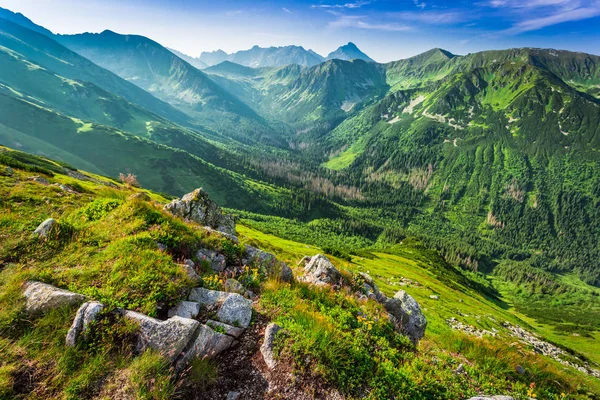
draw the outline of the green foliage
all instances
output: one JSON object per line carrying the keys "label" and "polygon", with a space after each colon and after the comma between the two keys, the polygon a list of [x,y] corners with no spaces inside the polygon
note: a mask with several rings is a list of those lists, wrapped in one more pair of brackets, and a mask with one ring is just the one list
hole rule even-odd
{"label": "green foliage", "polygon": [[122,204],[122,201],[115,199],[105,198],[101,198],[93,201],[79,211],[78,214],[85,218],[89,222],[96,221],[103,218],[110,212]]}

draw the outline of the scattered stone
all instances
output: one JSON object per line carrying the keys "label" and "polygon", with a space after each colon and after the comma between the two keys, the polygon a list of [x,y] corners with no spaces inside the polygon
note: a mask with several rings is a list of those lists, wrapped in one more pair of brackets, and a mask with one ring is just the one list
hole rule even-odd
{"label": "scattered stone", "polygon": [[182,301],[168,311],[168,317],[170,318],[176,316],[193,319],[197,317],[200,312],[201,305],[199,303],[195,302],[186,301]]}
{"label": "scattered stone", "polygon": [[124,311],[124,317],[139,324],[140,329],[138,338],[137,351],[141,352],[149,348],[154,350],[160,353],[173,362],[181,353],[191,340],[200,323],[198,321],[177,316],[171,318],[165,321],[161,321],[133,311]]}
{"label": "scattered stone", "polygon": [[209,320],[205,323],[214,330],[218,332],[224,333],[228,335],[233,337],[238,338],[243,334],[244,330],[243,328],[237,327],[232,326],[221,322],[212,320]]}
{"label": "scattered stone", "polygon": [[363,288],[363,294],[368,298],[375,300],[379,302],[383,302],[385,300],[385,296],[381,293],[371,276],[368,274],[363,272],[359,272],[358,274],[364,281]]}
{"label": "scattered stone", "polygon": [[56,183],[51,186],[55,186],[59,188],[64,192],[73,194],[77,193],[79,193],[70,186],[58,183]]}
{"label": "scattered stone", "polygon": [[221,209],[216,203],[212,201],[204,190],[200,188],[192,192],[185,195],[180,199],[174,200],[163,208],[175,215],[186,219],[231,235],[235,234],[235,220],[230,216],[223,214]]}
{"label": "scattered stone", "polygon": [[163,252],[167,251],[168,247],[164,244],[160,243],[157,243],[157,247],[159,250],[159,251]]}
{"label": "scattered stone", "polygon": [[486,335],[493,336],[498,335],[494,332],[477,328],[471,325],[466,324],[459,321],[453,317],[446,320],[446,322],[452,329],[459,330],[467,334],[478,337],[482,337]]}
{"label": "scattered stone", "polygon": [[330,261],[328,258],[323,255],[319,254],[311,258],[310,262],[304,267],[305,272],[304,279],[305,281],[319,286],[328,285],[336,285],[342,282],[343,278],[341,274]]}
{"label": "scattered stone", "polygon": [[196,280],[200,279],[200,277],[196,272],[195,268],[195,264],[192,260],[188,259],[186,259],[183,264],[183,266],[186,272],[187,277],[192,280]]}
{"label": "scattered stone", "polygon": [[45,186],[49,185],[49,182],[44,178],[40,176],[34,176],[29,179],[35,182],[39,183]]}
{"label": "scattered stone", "polygon": [[223,303],[230,295],[230,293],[218,291],[211,290],[203,288],[193,288],[188,298],[191,301],[199,303],[204,306],[213,305],[219,303]]}
{"label": "scattered stone", "polygon": [[239,400],[240,398],[240,394],[241,393],[232,391],[228,393],[226,400]]}
{"label": "scattered stone", "polygon": [[439,296],[437,295],[430,295],[429,297],[434,300],[439,300]]}
{"label": "scattered stone", "polygon": [[523,374],[525,373],[525,369],[520,365],[517,365],[515,369],[517,373],[522,375]]}
{"label": "scattered stone", "polygon": [[387,298],[383,304],[388,312],[395,320],[395,322],[399,330],[405,333],[410,339],[416,345],[424,335],[427,324],[427,320],[423,314],[419,305],[414,298],[404,291],[400,290],[395,294],[393,298]]}
{"label": "scattered stone", "polygon": [[90,177],[78,171],[69,169],[70,168],[64,168],[64,173],[68,176],[72,178],[84,181],[89,181],[106,186],[114,188],[119,188],[116,184],[102,180]]}
{"label": "scattered stone", "polygon": [[255,247],[247,245],[245,247],[248,263],[255,262],[263,266],[267,265],[269,266],[273,265],[277,258],[272,254],[261,250]]}
{"label": "scattered stone", "polygon": [[180,370],[184,368],[190,361],[196,358],[212,358],[223,351],[228,349],[234,343],[234,338],[228,335],[216,332],[206,325],[200,325],[197,331],[197,336],[186,350],[180,360],[177,361],[177,368]]}
{"label": "scattered stone", "polygon": [[128,198],[131,200],[147,201],[151,201],[151,197],[145,192],[138,192],[134,194],[133,194]]}
{"label": "scattered stone", "polygon": [[79,308],[66,337],[66,347],[74,347],[82,333],[85,337],[87,333],[87,329],[90,323],[96,319],[105,306],[98,302],[86,302]]}
{"label": "scattered stone", "polygon": [[252,315],[252,303],[251,301],[236,293],[231,293],[224,301],[217,314],[217,319],[224,323],[238,327],[247,328],[250,323]]}
{"label": "scattered stone", "polygon": [[207,249],[202,249],[197,252],[197,256],[198,260],[203,261],[207,261],[212,269],[216,272],[222,272],[226,267],[226,261],[225,256],[220,254],[215,251]]}
{"label": "scattered stone", "polygon": [[235,279],[231,278],[226,280],[224,284],[224,288],[226,292],[235,293],[242,294],[240,295],[244,295],[246,294],[246,290],[244,286],[238,281]]}
{"label": "scattered stone", "polygon": [[464,366],[462,363],[460,364],[459,365],[455,371],[457,374],[461,374],[465,372]]}
{"label": "scattered stone", "polygon": [[277,333],[282,329],[278,324],[272,323],[266,327],[265,332],[263,344],[261,345],[260,350],[263,356],[264,360],[270,370],[276,368],[277,363],[274,357],[273,346],[274,348],[274,340]]}
{"label": "scattered stone", "polygon": [[55,219],[51,218],[48,218],[43,222],[39,225],[33,233],[33,236],[35,236],[39,238],[45,238],[49,235],[51,231],[57,227],[58,227],[58,223]]}

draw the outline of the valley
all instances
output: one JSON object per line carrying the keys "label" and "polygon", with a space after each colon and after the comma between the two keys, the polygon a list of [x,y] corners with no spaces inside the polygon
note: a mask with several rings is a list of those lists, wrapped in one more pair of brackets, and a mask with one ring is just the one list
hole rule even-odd
{"label": "valley", "polygon": [[[0,356],[0,399],[59,398],[129,399],[212,398],[241,388],[217,386],[226,361],[195,361],[184,374],[163,361],[159,350],[130,347],[136,330],[122,321],[119,313],[132,311],[168,322],[166,312],[198,288],[228,292],[227,279],[238,279],[252,304],[248,338],[262,335],[269,323],[277,323],[285,333],[274,345],[283,369],[282,375],[265,366],[256,342],[242,339],[242,347],[264,385],[248,382],[248,398],[277,398],[277,389],[263,389],[289,380],[289,398],[448,399],[507,393],[515,398],[594,399],[600,395],[600,56],[552,49],[520,48],[457,55],[439,48],[393,62],[377,63],[351,42],[324,56],[299,46],[257,47],[232,53],[204,52],[197,59],[140,35],[113,33],[56,34],[21,15],[0,8]],[[28,318],[21,288],[35,280],[85,296],[116,312],[101,315],[106,324],[92,340],[70,350],[63,343],[77,307],[58,307],[45,315]],[[199,188],[237,222],[233,239],[202,228],[205,223],[166,211],[165,205]],[[403,321],[390,320],[390,303],[398,291],[407,291],[429,321],[422,341],[408,340]],[[314,284],[305,265],[321,253],[336,270],[339,283]],[[251,261],[246,245],[268,252],[293,270],[292,282],[283,281],[260,260]],[[49,240],[35,241],[30,234],[49,217],[57,220],[62,230]],[[196,257],[201,248],[223,256],[228,266],[219,272]],[[184,277],[186,260],[194,260],[197,278]],[[222,359],[238,361],[234,344]],[[156,374],[162,387],[147,383]],[[128,394],[118,396],[120,381]],[[362,285],[382,291],[374,295]]]}

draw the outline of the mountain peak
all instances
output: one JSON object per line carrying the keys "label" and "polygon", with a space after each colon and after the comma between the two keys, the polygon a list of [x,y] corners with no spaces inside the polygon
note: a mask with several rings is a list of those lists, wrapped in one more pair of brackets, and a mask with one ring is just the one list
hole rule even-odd
{"label": "mountain peak", "polygon": [[340,47],[335,51],[329,54],[326,58],[327,60],[336,59],[346,60],[347,61],[355,59],[359,59],[371,62],[375,61],[361,51],[353,42],[349,42],[345,45]]}

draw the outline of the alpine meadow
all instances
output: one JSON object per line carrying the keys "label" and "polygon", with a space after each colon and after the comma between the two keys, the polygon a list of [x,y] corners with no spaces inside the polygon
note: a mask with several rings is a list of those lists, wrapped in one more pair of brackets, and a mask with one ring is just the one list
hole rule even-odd
{"label": "alpine meadow", "polygon": [[600,399],[600,55],[600,3],[595,0],[421,2],[381,0],[348,2],[293,0],[279,2],[152,0],[0,0],[0,39],[0,400],[276,400],[407,400],[462,399],[467,400]]}

